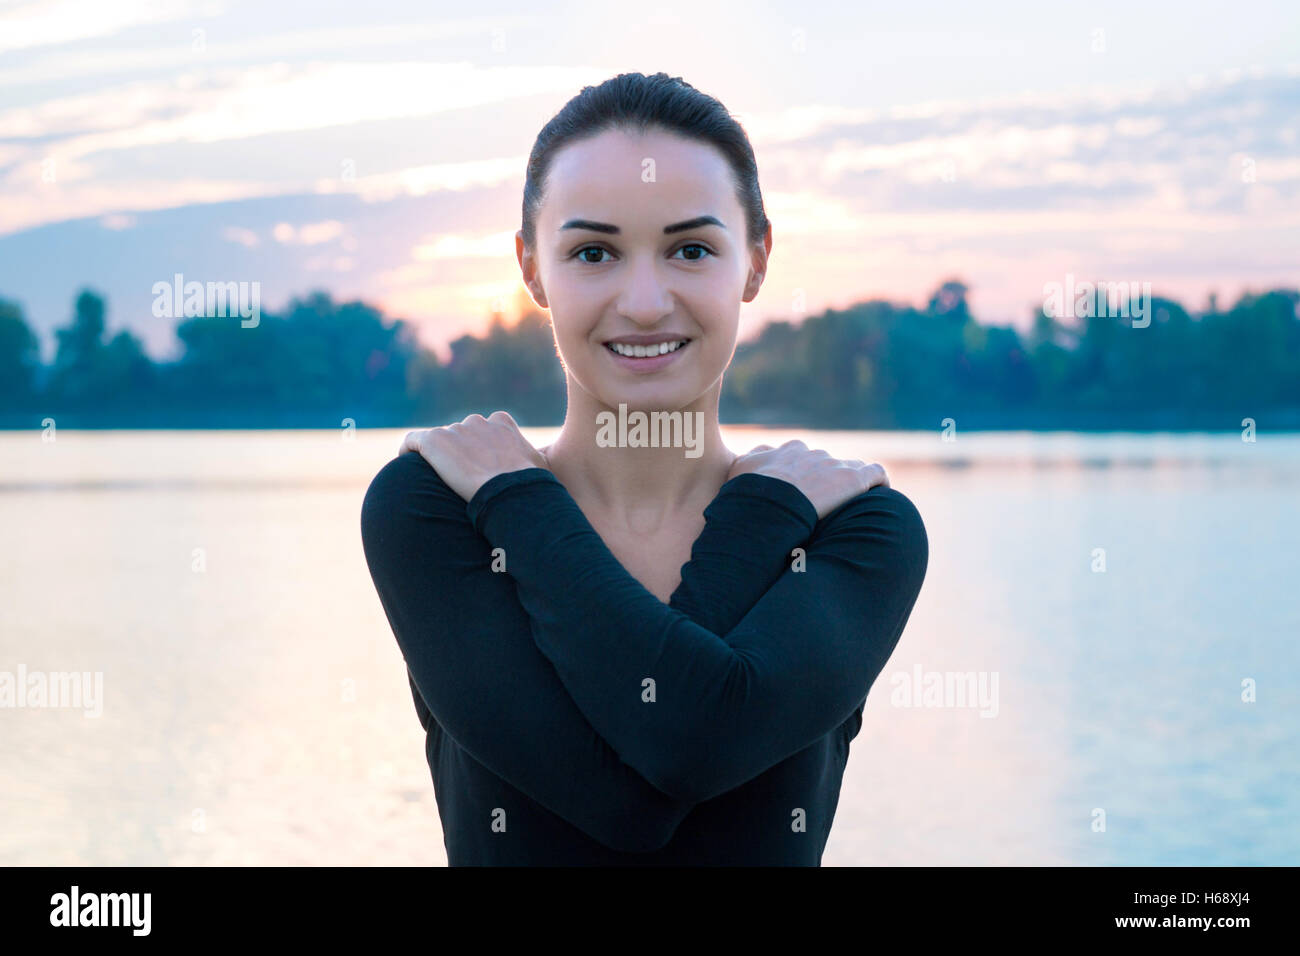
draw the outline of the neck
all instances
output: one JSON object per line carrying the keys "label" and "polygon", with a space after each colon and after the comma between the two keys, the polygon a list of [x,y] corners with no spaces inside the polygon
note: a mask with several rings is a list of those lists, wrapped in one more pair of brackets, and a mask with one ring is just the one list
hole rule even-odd
{"label": "neck", "polygon": [[[680,419],[681,431],[672,423],[666,431],[647,411],[642,433],[648,443],[658,433],[660,447],[635,447],[635,412],[605,405],[570,381],[565,420],[557,439],[543,450],[551,470],[577,501],[637,530],[652,527],[674,514],[701,512],[722,485],[736,457],[723,443],[718,420],[720,382],[674,416]],[[682,436],[678,447],[664,447],[665,440]],[[625,442],[619,443],[623,425],[619,418],[626,420]]]}

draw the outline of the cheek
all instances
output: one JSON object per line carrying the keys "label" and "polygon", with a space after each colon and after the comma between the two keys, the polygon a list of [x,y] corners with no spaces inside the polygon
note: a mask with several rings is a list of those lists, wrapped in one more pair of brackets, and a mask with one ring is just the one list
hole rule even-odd
{"label": "cheek", "polygon": [[599,345],[591,339],[589,327],[585,323],[574,321],[571,317],[557,322],[552,312],[553,334],[560,358],[566,368],[577,369],[591,368],[599,358],[591,351]]}
{"label": "cheek", "polygon": [[706,355],[706,364],[712,368],[716,368],[719,372],[728,364],[734,351],[735,339],[734,334],[728,336],[720,331],[711,338]]}
{"label": "cheek", "polygon": [[696,304],[695,309],[703,321],[707,321],[710,327],[734,321],[738,318],[741,297],[743,290],[743,276],[738,276],[733,273],[720,271],[698,287],[693,298]]}
{"label": "cheek", "polygon": [[695,311],[696,320],[706,332],[710,340],[710,347],[729,348],[738,333],[740,317],[740,301],[735,289],[728,286],[710,289],[708,295],[697,300]]}

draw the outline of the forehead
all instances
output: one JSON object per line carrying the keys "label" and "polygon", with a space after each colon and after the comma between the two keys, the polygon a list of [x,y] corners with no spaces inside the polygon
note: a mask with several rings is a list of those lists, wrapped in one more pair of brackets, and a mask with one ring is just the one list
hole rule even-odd
{"label": "forehead", "polygon": [[731,168],[723,154],[711,144],[658,131],[641,133],[612,130],[565,146],[553,156],[539,220],[553,230],[562,220],[575,216],[598,219],[628,227],[632,218],[650,217],[671,222],[701,214],[715,214],[732,229],[739,210]]}

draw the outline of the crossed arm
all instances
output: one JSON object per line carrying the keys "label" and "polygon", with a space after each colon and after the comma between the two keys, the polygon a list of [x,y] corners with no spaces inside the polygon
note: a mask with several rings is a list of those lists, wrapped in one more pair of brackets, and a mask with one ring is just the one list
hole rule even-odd
{"label": "crossed arm", "polygon": [[[676,606],[662,604],[614,558],[561,483],[546,469],[531,468],[495,476],[468,502],[468,515],[488,542],[504,550],[538,648],[547,656],[580,711],[626,763],[665,794],[697,804],[739,786],[835,729],[856,710],[895,647],[917,597],[928,562],[928,543],[920,516],[908,498],[892,488],[878,486],[851,499],[816,524],[812,505],[788,482],[756,475],[767,497],[751,499],[737,512],[731,495],[720,510],[724,521],[775,521],[771,506],[803,515],[802,523],[777,523],[787,534],[782,552],[759,550],[756,579],[774,580],[737,622],[723,615],[700,622]],[[789,550],[807,539],[802,567],[790,560]],[[698,601],[697,578],[691,577],[690,597]]]}
{"label": "crossed arm", "polygon": [[[909,500],[888,488],[873,488],[818,522],[811,504],[792,484],[750,473],[729,480],[705,512],[706,524],[669,606],[649,594],[609,552],[558,480],[545,469],[525,469],[493,477],[466,504],[416,452],[405,452],[386,465],[370,484],[362,510],[362,538],[372,578],[405,659],[412,686],[447,733],[486,767],[598,841],[617,849],[646,852],[664,846],[694,804],[743,783],[836,727],[860,704],[900,634],[925,572],[924,527]],[[789,570],[790,551],[805,545],[807,570]],[[494,548],[504,548],[507,573],[492,571]],[[654,680],[655,702],[643,701],[644,678]]]}

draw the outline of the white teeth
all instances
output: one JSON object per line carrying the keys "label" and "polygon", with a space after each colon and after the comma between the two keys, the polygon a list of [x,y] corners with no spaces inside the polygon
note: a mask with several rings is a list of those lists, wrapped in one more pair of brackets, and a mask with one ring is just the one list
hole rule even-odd
{"label": "white teeth", "polygon": [[674,342],[668,342],[647,346],[634,346],[617,343],[609,343],[608,347],[617,353],[629,357],[644,358],[668,353],[677,349],[686,344],[687,340],[681,340]]}

